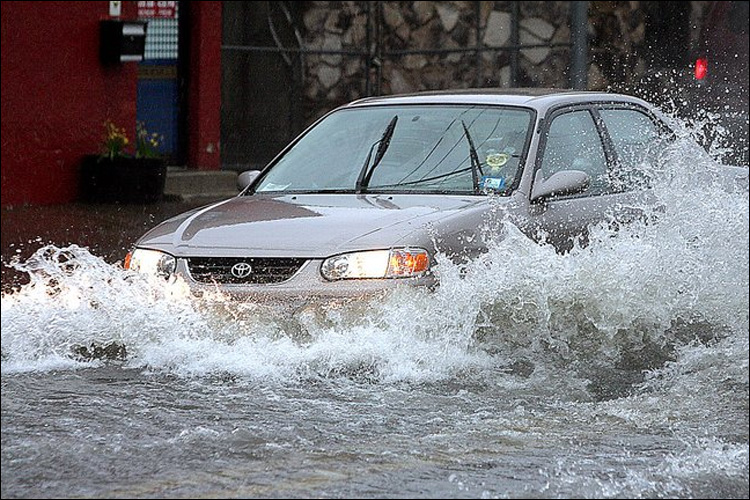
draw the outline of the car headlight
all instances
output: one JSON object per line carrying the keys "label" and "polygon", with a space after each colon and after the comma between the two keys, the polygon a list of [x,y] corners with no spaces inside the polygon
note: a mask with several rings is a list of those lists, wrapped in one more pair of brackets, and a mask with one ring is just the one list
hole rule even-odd
{"label": "car headlight", "polygon": [[321,266],[321,273],[324,278],[330,281],[345,279],[366,279],[415,277],[423,275],[429,269],[429,253],[423,249],[402,248],[398,249],[357,252],[338,255],[324,260]]}
{"label": "car headlight", "polygon": [[137,248],[126,256],[124,265],[125,269],[128,269],[146,274],[160,276],[167,278],[174,273],[176,266],[176,260],[174,256],[158,251]]}

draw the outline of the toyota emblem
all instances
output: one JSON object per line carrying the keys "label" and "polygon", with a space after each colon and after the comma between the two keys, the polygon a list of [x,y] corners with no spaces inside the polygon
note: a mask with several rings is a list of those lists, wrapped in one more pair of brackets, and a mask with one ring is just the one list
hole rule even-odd
{"label": "toyota emblem", "polygon": [[248,277],[252,272],[252,268],[250,264],[245,262],[240,262],[234,265],[233,265],[230,272],[233,277],[240,279]]}

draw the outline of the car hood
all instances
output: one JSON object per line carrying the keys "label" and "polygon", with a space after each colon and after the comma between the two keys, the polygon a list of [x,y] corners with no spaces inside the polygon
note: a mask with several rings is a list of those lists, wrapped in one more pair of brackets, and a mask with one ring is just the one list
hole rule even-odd
{"label": "car hood", "polygon": [[446,195],[386,195],[312,194],[276,196],[260,195],[238,197],[187,213],[164,222],[145,235],[138,243],[139,247],[158,249],[180,256],[238,256],[251,254],[257,256],[321,258],[341,252],[374,248],[387,248],[394,245],[419,245],[429,241],[428,227],[441,220],[480,212],[487,203],[485,197]]}

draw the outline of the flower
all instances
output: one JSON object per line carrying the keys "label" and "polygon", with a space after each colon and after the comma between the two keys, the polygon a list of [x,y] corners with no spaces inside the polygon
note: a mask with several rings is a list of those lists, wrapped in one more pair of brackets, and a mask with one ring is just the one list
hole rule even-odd
{"label": "flower", "polygon": [[149,133],[145,126],[145,122],[139,121],[136,126],[136,147],[135,154],[136,158],[153,158],[159,156],[158,148],[164,142],[164,136],[155,132]]}
{"label": "flower", "polygon": [[127,151],[130,141],[124,128],[118,127],[110,120],[104,122],[105,129],[104,150],[101,156],[111,160],[120,157],[151,158],[159,157],[160,154],[158,149],[164,140],[163,136],[155,132],[149,134],[144,122],[138,122],[136,126],[136,143],[132,152]]}
{"label": "flower", "polygon": [[124,128],[118,128],[112,121],[108,120],[104,124],[106,132],[104,143],[104,151],[103,156],[107,157],[111,160],[117,157],[125,156],[125,149],[130,143]]}

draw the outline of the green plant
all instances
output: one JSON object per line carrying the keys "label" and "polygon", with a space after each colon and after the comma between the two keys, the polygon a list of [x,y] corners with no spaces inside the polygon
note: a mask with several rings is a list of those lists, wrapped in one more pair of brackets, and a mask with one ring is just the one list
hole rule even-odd
{"label": "green plant", "polygon": [[149,134],[144,122],[138,122],[136,126],[136,140],[134,149],[129,152],[130,141],[124,128],[116,126],[110,119],[104,122],[105,129],[104,148],[102,156],[111,160],[120,157],[151,158],[155,158],[160,156],[158,149],[163,142],[163,136],[155,132]]}
{"label": "green plant", "polygon": [[160,156],[159,155],[158,147],[164,142],[164,137],[156,132],[150,133],[147,130],[144,122],[138,122],[136,126],[136,141],[135,158],[152,158]]}
{"label": "green plant", "polygon": [[103,156],[108,158],[111,160],[117,157],[126,156],[125,148],[129,145],[129,140],[124,128],[117,127],[112,121],[108,120],[104,123],[106,134],[105,132],[104,149]]}

